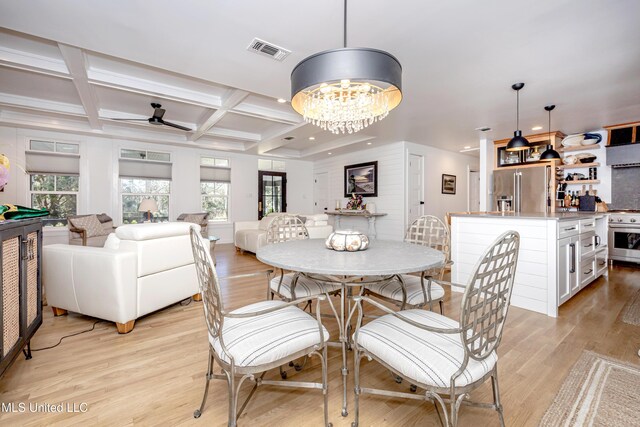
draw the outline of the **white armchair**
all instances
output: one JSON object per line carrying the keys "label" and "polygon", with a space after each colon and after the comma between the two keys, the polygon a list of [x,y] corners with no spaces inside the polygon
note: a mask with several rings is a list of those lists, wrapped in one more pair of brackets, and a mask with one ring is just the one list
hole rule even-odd
{"label": "white armchair", "polygon": [[69,311],[115,322],[119,333],[127,333],[133,330],[135,319],[192,296],[196,299],[200,298],[189,234],[191,226],[199,230],[199,225],[187,223],[161,223],[157,224],[138,224],[121,226],[108,238],[104,248],[87,247],[57,244],[45,246],[43,250],[43,283],[47,292],[48,303],[52,306],[55,315],[62,315]]}

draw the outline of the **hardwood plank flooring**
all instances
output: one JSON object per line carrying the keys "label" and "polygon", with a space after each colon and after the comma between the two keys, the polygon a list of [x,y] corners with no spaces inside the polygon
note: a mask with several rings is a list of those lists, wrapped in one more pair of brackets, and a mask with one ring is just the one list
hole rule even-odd
{"label": "hardwood plank flooring", "polygon": [[[147,425],[224,426],[227,421],[227,400],[226,383],[213,380],[204,414],[200,419],[193,419],[192,412],[200,405],[204,384],[208,345],[200,301],[184,306],[177,304],[138,320],[131,334],[119,335],[113,323],[98,323],[94,331],[66,339],[56,348],[34,353],[31,360],[17,359],[0,381],[0,403],[88,404],[86,413],[0,413],[0,425],[40,426],[45,425],[105,425],[110,426]],[[601,278],[561,307],[558,319],[511,307],[499,356],[500,387],[507,426],[533,426],[537,424],[584,348],[631,363],[639,364],[640,328],[620,322],[620,310],[640,286],[640,268],[615,266],[610,269],[610,280]],[[322,397],[318,391],[283,389],[265,386],[260,388],[239,420],[240,425],[263,426],[316,426],[322,424]],[[440,424],[430,403],[364,395],[361,400],[361,426],[435,426]],[[61,336],[90,328],[95,319],[72,313],[66,316],[54,317],[49,307],[45,307],[43,324],[32,341],[33,349],[54,345]],[[216,245],[219,276],[253,272],[265,268],[253,255],[236,253],[232,245]],[[225,303],[232,308],[263,300],[266,294],[265,280],[223,282]],[[340,417],[341,394],[340,353],[337,348],[329,348],[330,389],[330,419],[335,426],[350,426],[353,416]],[[409,384],[396,384],[387,371],[375,363],[365,363],[362,369],[363,385],[407,391]],[[497,414],[490,410],[462,407],[460,426],[498,426]],[[311,366],[298,373],[290,372],[290,378],[319,381],[318,360],[312,360]],[[449,317],[458,318],[460,294],[446,296],[445,312]],[[471,394],[474,400],[490,400],[490,382]],[[326,323],[335,339],[338,331],[328,319]],[[266,377],[279,378],[277,371],[268,373]],[[350,385],[349,394],[351,411],[353,399]],[[246,384],[240,399],[251,387]]]}

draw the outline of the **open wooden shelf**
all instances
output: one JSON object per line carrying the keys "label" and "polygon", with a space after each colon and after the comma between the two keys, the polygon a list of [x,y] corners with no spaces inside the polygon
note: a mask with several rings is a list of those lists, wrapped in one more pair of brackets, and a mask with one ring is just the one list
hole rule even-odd
{"label": "open wooden shelf", "polygon": [[557,166],[557,168],[562,169],[573,169],[580,168],[599,167],[601,163],[595,162],[592,163],[578,163],[570,165],[563,165]]}
{"label": "open wooden shelf", "polygon": [[572,185],[591,184],[599,184],[601,180],[574,180],[568,181],[562,180],[564,181],[558,181],[562,184]]}
{"label": "open wooden shelf", "polygon": [[600,144],[594,144],[590,145],[585,145],[577,146],[563,147],[559,150],[557,151],[562,152],[585,151],[590,150],[596,150],[600,149]]}

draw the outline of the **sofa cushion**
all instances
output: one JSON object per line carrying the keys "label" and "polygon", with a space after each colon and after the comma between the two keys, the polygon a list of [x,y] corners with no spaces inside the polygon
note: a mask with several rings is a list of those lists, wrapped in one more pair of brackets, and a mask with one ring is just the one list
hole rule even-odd
{"label": "sofa cushion", "polygon": [[96,215],[89,215],[85,216],[73,218],[69,218],[68,220],[74,228],[81,229],[85,230],[87,238],[92,237],[104,235],[104,229],[102,225],[98,219]]}
{"label": "sofa cushion", "polygon": [[184,235],[189,235],[190,228],[194,227],[200,233],[200,226],[196,224],[181,222],[171,222],[169,223],[158,223],[136,224],[130,224],[121,226],[116,229],[116,236],[122,240],[142,241]]}
{"label": "sofa cushion", "polygon": [[108,235],[103,247],[107,249],[118,249],[120,245],[120,240],[116,235],[115,233],[112,233]]}
{"label": "sofa cushion", "polygon": [[270,215],[263,217],[260,221],[259,225],[259,229],[262,230],[266,231],[269,227],[272,222],[276,217],[276,215]]}

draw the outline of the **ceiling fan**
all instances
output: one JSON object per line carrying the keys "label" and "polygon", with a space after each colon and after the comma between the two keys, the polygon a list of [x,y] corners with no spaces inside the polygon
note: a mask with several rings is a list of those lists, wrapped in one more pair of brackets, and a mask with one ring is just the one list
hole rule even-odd
{"label": "ceiling fan", "polygon": [[164,125],[175,128],[185,131],[192,131],[192,129],[173,123],[163,120],[163,117],[166,111],[165,109],[161,108],[161,104],[157,103],[151,103],[151,107],[154,108],[153,116],[147,119],[138,119],[116,118],[111,118],[111,120],[132,121],[147,121],[153,125]]}

